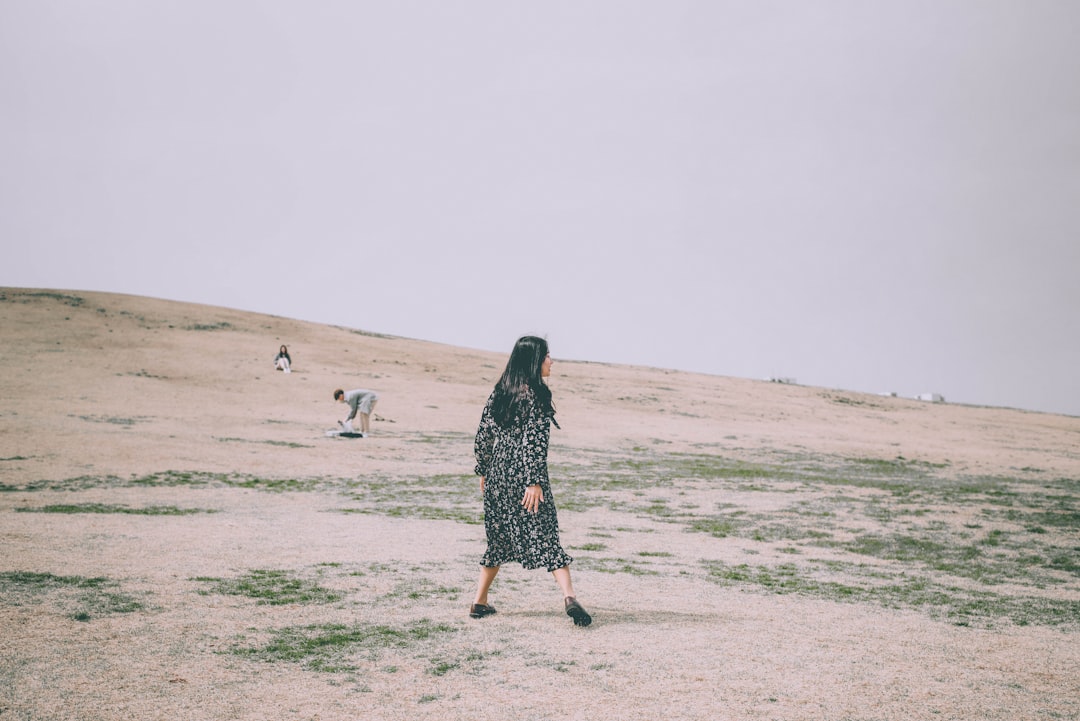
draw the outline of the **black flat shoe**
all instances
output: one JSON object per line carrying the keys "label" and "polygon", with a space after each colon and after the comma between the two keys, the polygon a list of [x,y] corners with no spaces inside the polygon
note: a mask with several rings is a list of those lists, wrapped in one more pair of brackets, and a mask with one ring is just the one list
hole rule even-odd
{"label": "black flat shoe", "polygon": [[578,603],[574,597],[567,597],[565,600],[566,614],[572,618],[575,626],[585,627],[591,624],[592,619],[589,613]]}
{"label": "black flat shoe", "polygon": [[473,618],[482,618],[496,613],[496,609],[492,606],[484,604],[472,604],[470,611],[469,616]]}

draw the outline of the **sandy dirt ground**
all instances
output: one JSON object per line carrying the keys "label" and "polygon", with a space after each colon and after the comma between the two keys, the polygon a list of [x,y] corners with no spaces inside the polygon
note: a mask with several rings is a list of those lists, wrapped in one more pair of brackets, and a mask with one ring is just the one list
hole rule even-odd
{"label": "sandy dirt ground", "polygon": [[[560,360],[558,338],[549,338],[556,361],[551,381],[562,429],[552,432],[553,491],[579,597],[596,619],[587,630],[572,626],[550,574],[506,567],[491,592],[497,615],[477,621],[467,617],[484,542],[471,444],[481,408],[506,359],[504,355],[212,307],[113,294],[6,288],[0,296],[0,721],[159,719],[776,719],[781,720],[1080,719],[1080,418],[1007,409],[953,405],[683,372]],[[369,439],[327,437],[345,413],[332,391],[372,388],[381,394]],[[274,372],[271,359],[282,342],[293,352],[294,373]]]}

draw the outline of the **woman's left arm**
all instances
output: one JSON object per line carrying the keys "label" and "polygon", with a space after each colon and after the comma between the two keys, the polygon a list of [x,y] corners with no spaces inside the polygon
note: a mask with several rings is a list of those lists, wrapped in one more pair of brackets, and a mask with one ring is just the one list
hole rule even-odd
{"label": "woman's left arm", "polygon": [[492,461],[495,436],[494,421],[491,411],[490,399],[484,408],[474,441],[474,454],[476,462],[474,472],[481,477],[481,489],[486,477],[489,473]]}

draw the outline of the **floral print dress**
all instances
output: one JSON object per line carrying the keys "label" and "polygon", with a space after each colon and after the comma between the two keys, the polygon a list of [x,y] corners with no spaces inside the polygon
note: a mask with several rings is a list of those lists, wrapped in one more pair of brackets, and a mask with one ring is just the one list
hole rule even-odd
{"label": "floral print dress", "polygon": [[[560,545],[558,519],[549,481],[547,462],[551,417],[540,410],[534,396],[530,395],[520,412],[505,428],[497,423],[492,414],[493,392],[484,408],[475,440],[476,474],[485,477],[484,514],[487,548],[481,562],[483,567],[494,567],[517,561],[526,569],[546,568],[550,572],[566,566],[573,561]],[[543,498],[536,513],[529,513],[520,505],[526,488],[534,483],[541,486]]]}

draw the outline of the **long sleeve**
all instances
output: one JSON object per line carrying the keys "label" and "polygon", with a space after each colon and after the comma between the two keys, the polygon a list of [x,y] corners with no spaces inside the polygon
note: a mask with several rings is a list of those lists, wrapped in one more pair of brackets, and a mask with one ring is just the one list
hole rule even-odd
{"label": "long sleeve", "polygon": [[525,470],[524,486],[549,483],[547,462],[550,433],[550,418],[542,413],[534,399],[529,403],[525,419],[523,439],[523,463]]}
{"label": "long sleeve", "polygon": [[474,454],[476,459],[475,474],[486,477],[490,475],[495,443],[495,422],[491,412],[491,399],[484,408],[474,442]]}

